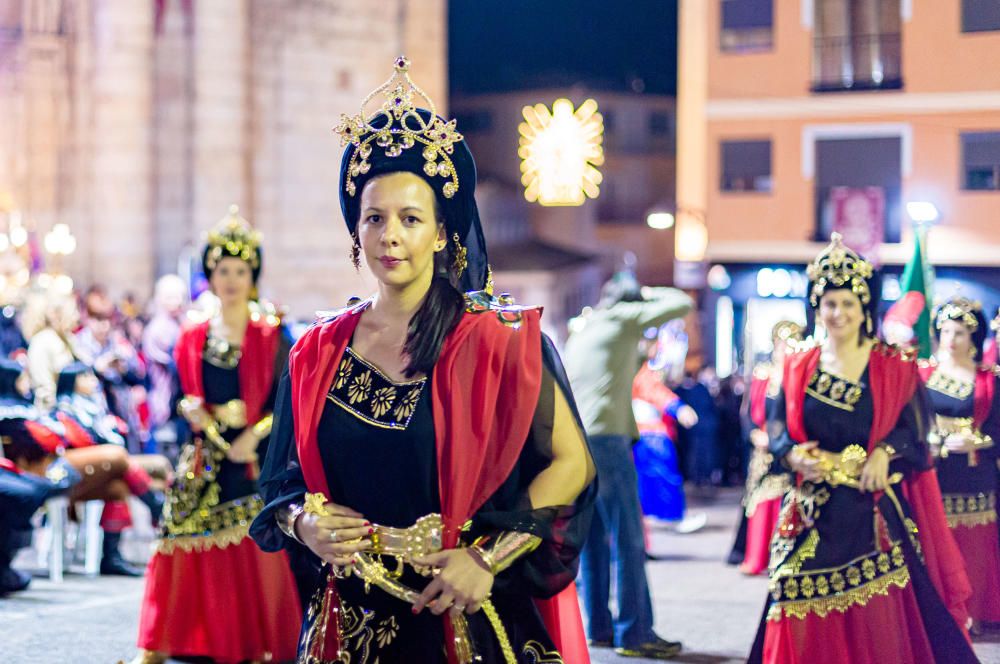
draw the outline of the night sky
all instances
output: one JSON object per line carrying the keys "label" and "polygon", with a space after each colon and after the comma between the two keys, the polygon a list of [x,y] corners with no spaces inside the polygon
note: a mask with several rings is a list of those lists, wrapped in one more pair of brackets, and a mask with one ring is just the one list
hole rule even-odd
{"label": "night sky", "polygon": [[676,87],[677,0],[449,0],[449,75],[452,92],[474,93],[581,84],[597,89],[674,94]]}

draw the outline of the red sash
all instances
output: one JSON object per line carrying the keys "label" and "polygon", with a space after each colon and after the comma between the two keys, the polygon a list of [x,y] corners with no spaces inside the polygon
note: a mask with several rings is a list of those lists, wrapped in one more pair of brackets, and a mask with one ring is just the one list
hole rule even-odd
{"label": "red sash", "polygon": [[759,428],[763,429],[766,424],[766,401],[769,382],[769,376],[765,375],[758,375],[764,373],[762,369],[760,372],[755,371],[751,381],[749,392],[750,408],[750,418],[753,424]]}
{"label": "red sash", "polygon": [[[529,433],[540,392],[542,371],[540,320],[539,310],[524,310],[519,330],[500,323],[494,312],[466,313],[446,340],[432,376],[432,398],[445,549],[456,547],[461,527],[505,481],[514,467]],[[318,426],[334,374],[367,304],[362,303],[308,330],[293,348],[289,360],[296,448],[309,492],[330,494],[318,446]],[[564,608],[541,614],[559,616],[560,621],[570,620],[560,599],[568,591],[576,595],[572,586],[545,603]],[[546,624],[552,635],[561,633],[560,624]],[[450,621],[445,620],[446,642],[450,644]],[[334,652],[337,644],[328,641],[326,650]],[[449,660],[455,662],[455,654],[449,645]],[[331,582],[327,592],[336,593]],[[574,618],[579,621],[578,606]]]}
{"label": "red sash", "polygon": [[[272,326],[265,321],[251,319],[248,323],[243,341],[238,369],[240,388],[240,397],[245,403],[247,420],[251,425],[261,418],[263,407],[271,390],[274,377],[274,365],[281,334],[280,328]],[[209,320],[184,329],[174,351],[183,392],[187,395],[204,399],[205,394],[202,371],[203,352],[209,329]]]}
{"label": "red sash", "polygon": [[[919,531],[919,537],[929,575],[939,594],[960,627],[964,629],[968,614],[965,604],[972,593],[963,560],[947,524],[942,498],[936,475],[933,471],[914,473],[903,482],[903,492],[909,503]],[[872,394],[874,415],[868,446],[869,452],[891,432],[904,408],[914,396],[919,379],[916,363],[904,357],[903,352],[883,344],[877,344],[870,354],[868,369],[869,388]],[[786,358],[784,378],[787,426],[790,436],[801,444],[807,440],[803,416],[803,409],[806,385],[818,366],[821,350],[817,347]]]}

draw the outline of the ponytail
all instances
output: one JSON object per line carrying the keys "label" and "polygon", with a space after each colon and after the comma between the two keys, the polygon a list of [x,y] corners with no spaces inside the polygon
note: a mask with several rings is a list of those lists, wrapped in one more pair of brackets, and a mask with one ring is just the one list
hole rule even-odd
{"label": "ponytail", "polygon": [[444,341],[458,323],[465,309],[465,298],[455,284],[457,278],[451,269],[454,258],[451,242],[446,249],[435,254],[435,273],[428,291],[420,307],[410,320],[403,351],[410,360],[403,374],[410,378],[418,373],[429,374],[439,358]]}

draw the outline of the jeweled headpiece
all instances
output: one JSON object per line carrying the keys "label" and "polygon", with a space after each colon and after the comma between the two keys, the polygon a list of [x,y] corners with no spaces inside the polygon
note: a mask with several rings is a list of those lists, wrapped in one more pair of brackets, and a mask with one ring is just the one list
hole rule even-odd
{"label": "jeweled headpiece", "polygon": [[203,268],[206,276],[210,277],[212,272],[223,258],[230,257],[238,258],[248,263],[253,271],[254,282],[256,281],[261,265],[261,254],[260,249],[261,235],[249,225],[248,221],[239,215],[239,208],[235,205],[231,205],[226,216],[207,234],[205,251],[203,257]]}
{"label": "jeweled headpiece", "polygon": [[[434,193],[438,219],[444,224],[449,244],[449,278],[456,278],[462,291],[482,290],[489,284],[488,257],[480,218],[475,198],[476,166],[468,144],[457,130],[455,121],[437,117],[434,102],[409,78],[409,60],[401,56],[395,59],[393,75],[363,100],[359,114],[352,116],[342,115],[340,123],[335,129],[344,144],[340,180],[341,184],[340,199],[344,220],[357,245],[357,228],[361,215],[361,199],[365,186],[375,178],[399,172],[412,173],[425,181]],[[382,100],[379,106],[373,100],[377,97]]]}
{"label": "jeweled headpiece", "polygon": [[[457,131],[455,120],[445,121],[437,116],[433,101],[409,77],[409,59],[400,55],[395,62],[393,75],[362,101],[360,113],[350,117],[342,113],[340,123],[334,130],[341,136],[342,146],[352,144],[356,147],[349,162],[344,187],[349,196],[357,195],[357,187],[354,178],[369,171],[371,167],[370,157],[374,149],[382,150],[387,157],[399,157],[405,150],[420,149],[424,160],[424,172],[429,178],[438,177],[450,180],[442,186],[442,195],[450,200],[460,187],[458,174],[451,159],[455,143],[464,139]],[[414,102],[415,95],[426,101],[429,117],[417,112]],[[379,93],[386,98],[379,108],[369,115],[368,106]]]}
{"label": "jeweled headpiece", "polygon": [[983,316],[981,303],[961,296],[956,296],[939,307],[935,313],[935,326],[939,331],[947,320],[956,321],[967,327],[971,333],[975,333],[982,327],[980,320]]}
{"label": "jeweled headpiece", "polygon": [[809,298],[810,305],[817,308],[822,295],[829,289],[848,289],[858,296],[864,306],[870,305],[872,296],[869,280],[873,277],[874,269],[872,265],[858,254],[846,246],[840,233],[834,232],[831,236],[831,242],[807,268],[807,275],[811,283]]}
{"label": "jeweled headpiece", "polygon": [[772,341],[787,341],[791,339],[801,340],[803,335],[803,327],[797,323],[789,320],[783,320],[776,323],[772,329]]}

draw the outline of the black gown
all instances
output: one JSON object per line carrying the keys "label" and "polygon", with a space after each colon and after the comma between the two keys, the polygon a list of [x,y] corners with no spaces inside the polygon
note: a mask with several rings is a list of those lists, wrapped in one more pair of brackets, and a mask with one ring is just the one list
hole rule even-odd
{"label": "black gown", "polygon": [[[431,377],[396,384],[348,347],[333,380],[318,427],[318,443],[333,503],[348,505],[379,526],[408,527],[425,514],[440,513]],[[562,662],[532,599],[552,596],[575,578],[575,558],[585,532],[593,490],[588,488],[573,507],[532,509],[527,496],[527,485],[550,462],[555,389],[561,389],[573,409],[573,403],[551,342],[545,341],[542,388],[531,432],[515,468],[505,482],[478,511],[461,539],[466,545],[482,534],[506,530],[528,531],[543,537],[543,545],[496,577],[490,597],[509,640],[509,650],[500,644],[484,610],[467,617],[471,639],[482,664],[503,664],[512,655],[518,663]],[[414,616],[410,605],[354,577],[337,580],[344,649],[350,653],[350,664],[445,663],[443,618],[426,611]],[[263,492],[269,503],[250,529],[252,534],[265,551],[283,547],[309,551],[286,537],[275,525],[274,511],[293,502],[301,502],[306,489],[291,434],[291,390],[287,375],[280,385],[276,409],[275,433],[280,438],[264,472]],[[317,584],[302,632],[305,638],[320,607],[326,568],[309,552]],[[418,591],[429,581],[406,565],[400,582]],[[277,447],[284,449],[287,460],[279,470]],[[396,560],[388,556],[383,562],[389,570],[396,568]]]}
{"label": "black gown", "polygon": [[[838,650],[814,655],[824,662],[939,661],[975,661],[962,658],[972,653],[934,588],[921,560],[915,525],[898,482],[878,500],[848,485],[806,481],[786,495],[771,549],[768,598],[750,661],[808,661],[803,648],[836,642]],[[816,440],[821,450],[839,454],[866,451],[874,414],[867,368],[857,384],[817,368],[808,383],[802,409],[807,440]],[[884,441],[896,450],[888,474],[906,474],[927,468],[927,450],[923,432],[923,394],[918,391]],[[787,432],[784,392],[778,398],[768,423],[772,452],[782,460],[796,443]],[[941,658],[942,651],[951,649],[956,659]]]}
{"label": "black gown", "polygon": [[[995,445],[975,452],[975,456],[959,453],[939,454],[936,463],[948,524],[962,553],[973,592],[968,604],[971,616],[978,621],[991,623],[1000,622],[1000,541],[998,537],[996,503],[998,479],[997,449]],[[936,370],[927,379],[928,394],[935,415],[952,418],[974,418],[975,384],[958,381]],[[995,441],[1000,440],[1000,385],[995,385],[990,413],[979,429]]]}

